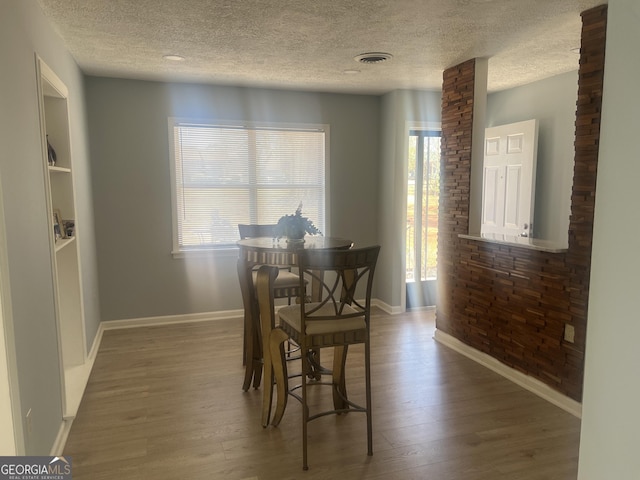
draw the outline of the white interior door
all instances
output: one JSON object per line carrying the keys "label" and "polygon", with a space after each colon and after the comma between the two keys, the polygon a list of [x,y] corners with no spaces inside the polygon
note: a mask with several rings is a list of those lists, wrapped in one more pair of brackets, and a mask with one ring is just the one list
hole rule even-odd
{"label": "white interior door", "polygon": [[481,234],[492,234],[494,237],[507,240],[515,236],[531,236],[535,195],[535,179],[537,151],[538,124],[536,119],[488,128],[485,131],[485,137],[483,171],[483,192]]}

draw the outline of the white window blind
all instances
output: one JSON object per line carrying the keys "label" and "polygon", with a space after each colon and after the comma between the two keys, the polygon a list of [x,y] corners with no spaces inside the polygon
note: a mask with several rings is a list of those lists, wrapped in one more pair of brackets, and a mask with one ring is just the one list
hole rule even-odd
{"label": "white window blind", "polygon": [[325,216],[326,126],[287,128],[267,125],[251,126],[203,124],[170,119],[170,135],[172,150],[174,226],[174,250],[181,251],[234,245],[239,237],[237,225],[241,223],[275,224],[282,215],[293,213],[301,201],[303,205],[303,214],[311,219],[321,231],[325,232]]}

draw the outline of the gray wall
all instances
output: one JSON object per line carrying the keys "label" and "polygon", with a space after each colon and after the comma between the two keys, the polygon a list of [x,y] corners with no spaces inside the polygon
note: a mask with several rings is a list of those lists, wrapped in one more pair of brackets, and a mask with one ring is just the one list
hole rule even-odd
{"label": "gray wall", "polygon": [[637,47],[640,43],[640,3],[636,0],[609,0],[602,116],[595,211],[584,384],[583,409],[578,480],[620,479],[629,480],[637,478],[640,471],[640,456],[638,452],[638,427],[640,423],[640,377],[637,369],[640,364],[638,299],[640,262],[637,247],[640,230],[640,211],[637,207],[637,193],[640,170],[638,147],[638,114],[640,103],[637,86],[640,73],[640,58],[637,54]]}
{"label": "gray wall", "polygon": [[568,245],[568,233],[571,192],[573,181],[575,118],[577,95],[577,70],[520,87],[491,94],[488,97],[486,126],[490,127],[536,118],[539,122],[538,157],[536,180],[536,197],[534,211],[534,237],[552,240],[564,245]]}
{"label": "gray wall", "polygon": [[[379,121],[380,99],[373,96],[343,95],[138,81],[88,77],[86,83],[99,263],[100,296],[103,320],[108,320],[218,311],[241,310],[241,306],[236,267],[237,253],[174,259],[171,254],[172,242],[168,117],[190,117],[208,119],[315,123],[330,124],[330,191],[329,234],[353,239],[360,246],[377,243],[378,207]],[[299,201],[292,198],[292,212]]]}
{"label": "gray wall", "polygon": [[[493,126],[535,118],[539,120],[539,143],[535,214],[536,236],[567,245],[571,188],[573,175],[575,106],[577,98],[577,70],[517,88],[490,94],[488,98],[486,126]],[[439,123],[441,119],[441,93],[398,90],[382,96],[381,123],[381,171],[379,187],[380,225],[379,235],[380,241],[385,247],[381,253],[377,277],[377,297],[395,310],[405,306],[405,282],[403,273],[405,258],[406,177],[407,122]]]}
{"label": "gray wall", "polygon": [[77,210],[83,271],[83,282],[87,338],[92,342],[99,324],[99,309],[95,252],[93,241],[92,206],[87,150],[82,76],[75,63],[43,16],[36,1],[4,0],[0,3],[0,62],[3,66],[0,76],[0,178],[6,224],[10,290],[13,318],[4,320],[10,322],[11,348],[15,353],[20,411],[15,412],[17,419],[23,419],[28,409],[32,410],[33,432],[25,438],[26,454],[48,455],[61,425],[61,390],[53,296],[53,282],[49,244],[49,236],[44,189],[44,163],[42,155],[35,69],[35,52],[65,81],[70,93],[71,142],[74,155],[74,169],[77,192]]}

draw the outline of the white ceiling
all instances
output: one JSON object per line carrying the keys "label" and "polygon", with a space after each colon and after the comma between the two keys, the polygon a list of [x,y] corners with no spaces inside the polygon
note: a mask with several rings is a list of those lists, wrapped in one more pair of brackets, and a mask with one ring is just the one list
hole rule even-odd
{"label": "white ceiling", "polygon": [[[570,50],[580,46],[581,12],[607,0],[37,0],[83,71],[88,75],[154,80],[243,85],[332,92],[380,94],[397,89],[441,89],[443,70],[474,57],[489,57],[489,91],[497,91],[577,69],[579,56]],[[368,65],[356,63],[354,56],[367,52],[389,52],[394,58],[381,64]],[[164,54],[176,54],[186,57],[183,62],[170,62],[162,58]],[[346,74],[345,70],[360,70],[355,74]]]}

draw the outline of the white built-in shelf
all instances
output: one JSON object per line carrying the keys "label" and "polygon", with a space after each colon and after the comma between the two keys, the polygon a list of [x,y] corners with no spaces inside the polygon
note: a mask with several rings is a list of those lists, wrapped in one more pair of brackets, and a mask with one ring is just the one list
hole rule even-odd
{"label": "white built-in shelf", "polygon": [[54,166],[48,166],[49,172],[52,173],[71,173],[71,169],[70,168]]}
{"label": "white built-in shelf", "polygon": [[55,251],[58,252],[75,241],[75,237],[70,237],[68,238],[61,238],[55,241]]}
{"label": "white built-in shelf", "polygon": [[519,247],[527,249],[547,252],[552,253],[562,253],[567,252],[568,248],[566,245],[547,240],[528,237],[513,236],[497,234],[488,234],[475,235],[471,234],[467,235],[463,234],[459,234],[458,237],[461,238],[489,243],[499,244],[514,247]]}
{"label": "white built-in shelf", "polygon": [[[47,204],[49,235],[51,252],[51,265],[53,273],[54,303],[60,361],[62,404],[62,417],[69,420],[75,416],[87,381],[90,364],[87,360],[80,258],[78,245],[79,239],[75,236],[55,239],[55,216],[59,224],[65,220],[76,222],[76,211],[73,175],[73,160],[71,147],[68,90],[62,81],[40,58],[36,56],[36,70],[38,74],[41,134],[44,175],[45,179],[44,186]],[[55,167],[48,164],[48,143],[55,149],[57,161]],[[59,225],[62,231],[64,225]]]}

